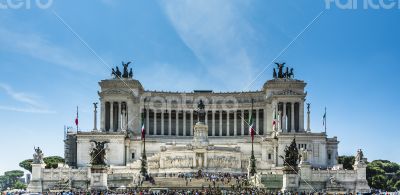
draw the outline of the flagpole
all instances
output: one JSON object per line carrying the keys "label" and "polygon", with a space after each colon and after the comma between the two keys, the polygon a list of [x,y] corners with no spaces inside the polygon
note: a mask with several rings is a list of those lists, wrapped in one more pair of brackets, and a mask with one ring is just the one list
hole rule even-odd
{"label": "flagpole", "polygon": [[325,135],[327,132],[327,109],[325,106],[325,119],[324,117],[325,123]]}
{"label": "flagpole", "polygon": [[142,157],[141,168],[140,172],[144,178],[147,174],[147,159],[145,147],[145,135],[144,120],[144,113],[146,110],[145,104],[146,102],[146,97],[144,100],[144,110],[142,114],[142,120],[141,135],[143,146]]}
{"label": "flagpole", "polygon": [[78,117],[79,119],[78,112],[78,105],[77,108],[77,115],[75,123],[76,123],[77,131],[79,131],[79,121]]}
{"label": "flagpole", "polygon": [[255,132],[254,132],[252,116],[253,110],[254,99],[251,99],[251,104],[252,102],[251,108],[250,119],[249,123],[250,129],[248,129],[252,132],[250,132],[251,136],[251,145],[252,147],[250,161],[250,165],[249,176],[254,176],[256,172],[256,160],[254,154],[254,136]]}

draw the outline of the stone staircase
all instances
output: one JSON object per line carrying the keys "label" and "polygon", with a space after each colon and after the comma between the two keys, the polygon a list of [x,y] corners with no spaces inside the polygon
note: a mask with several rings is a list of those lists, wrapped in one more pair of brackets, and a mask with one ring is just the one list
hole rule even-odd
{"label": "stone staircase", "polygon": [[[145,181],[142,186],[142,187],[149,188],[195,188],[199,189],[203,187],[208,188],[209,186],[213,187],[213,182],[211,181],[206,181],[203,179],[192,179],[191,182],[188,179],[188,184],[186,187],[186,182],[184,178],[179,178],[173,177],[169,178],[161,177],[156,177],[154,178],[155,182],[155,185],[151,184],[149,181]],[[216,182],[215,187],[224,188],[231,188],[231,185],[236,183],[232,180],[229,184],[220,182],[222,181],[217,181],[219,182]]]}

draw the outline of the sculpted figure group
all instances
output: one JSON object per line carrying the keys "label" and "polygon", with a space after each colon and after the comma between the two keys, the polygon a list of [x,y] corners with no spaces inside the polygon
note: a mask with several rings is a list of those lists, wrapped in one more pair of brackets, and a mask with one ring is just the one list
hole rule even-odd
{"label": "sculpted figure group", "polygon": [[[275,63],[277,66],[276,70],[274,67],[273,72],[273,78],[280,78],[293,79],[294,77],[294,76],[293,67],[292,69],[291,67],[289,72],[289,67],[286,67],[286,71],[284,73],[284,67],[286,63]],[[278,69],[278,74],[277,72]]]}
{"label": "sculpted figure group", "polygon": [[41,164],[43,163],[43,159],[44,155],[41,149],[40,148],[40,147],[35,148],[34,146],[35,153],[33,155],[33,163],[36,164]]}
{"label": "sculpted figure group", "polygon": [[131,62],[127,62],[127,63],[122,62],[123,70],[123,74],[119,69],[117,65],[116,68],[117,69],[112,68],[112,72],[111,75],[115,78],[113,79],[128,78],[133,78],[133,72],[131,67],[129,71],[128,72],[128,67]]}
{"label": "sculpted figure group", "polygon": [[106,144],[110,142],[106,141],[102,141],[104,142],[98,141],[100,142],[96,141],[93,140],[89,142],[95,143],[93,145],[93,147],[90,152],[91,160],[91,164],[94,165],[106,165],[105,159],[106,151]]}
{"label": "sculpted figure group", "polygon": [[164,167],[167,168],[189,168],[193,167],[193,158],[191,157],[177,157],[173,158],[167,157],[164,162]]}

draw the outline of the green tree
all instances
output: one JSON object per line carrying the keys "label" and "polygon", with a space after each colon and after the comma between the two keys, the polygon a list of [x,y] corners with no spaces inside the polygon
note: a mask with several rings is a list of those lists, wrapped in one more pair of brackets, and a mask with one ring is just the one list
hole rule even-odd
{"label": "green tree", "polygon": [[376,188],[374,189],[379,189],[386,190],[387,188],[387,184],[388,178],[383,175],[374,175],[373,177],[372,175],[371,182],[371,187]]}
{"label": "green tree", "polygon": [[25,160],[19,163],[19,166],[24,169],[30,172],[32,172],[32,165],[31,165],[33,161],[32,159],[28,159],[26,160]]}
{"label": "green tree", "polygon": [[26,189],[27,188],[26,184],[25,184],[20,181],[18,181],[14,183],[13,188],[16,189]]}
{"label": "green tree", "polygon": [[399,187],[400,183],[399,184],[400,178],[400,167],[397,163],[391,162],[387,160],[375,160],[367,164],[367,177],[368,183],[372,188],[385,190],[388,191],[393,191],[397,188]]}
{"label": "green tree", "polygon": [[13,171],[8,171],[3,174],[5,175],[1,175],[0,178],[0,186],[1,190],[4,190],[8,188],[13,188],[14,184],[19,181],[19,177],[20,179],[24,174],[24,172],[19,170],[11,170]]}
{"label": "green tree", "polygon": [[9,178],[7,176],[3,175],[1,175],[0,178],[0,191],[4,190],[8,187],[9,183]]}
{"label": "green tree", "polygon": [[349,170],[353,170],[353,165],[355,161],[355,157],[353,156],[339,156],[338,158],[338,162],[339,164],[343,164],[343,168]]}
{"label": "green tree", "polygon": [[[43,158],[43,160],[46,165],[45,164],[45,168],[49,169],[50,168],[56,168],[58,167],[58,163],[63,163],[65,162],[64,158],[63,158],[59,156],[51,156]],[[32,172],[32,165],[31,165],[33,161],[32,159],[28,159],[19,163],[19,166],[24,169],[28,171]]]}
{"label": "green tree", "polygon": [[56,168],[58,167],[58,163],[63,163],[65,162],[64,158],[63,158],[59,156],[48,156],[50,157],[45,157],[43,160],[46,165],[45,168]]}
{"label": "green tree", "polygon": [[3,174],[10,179],[13,184],[20,178],[24,175],[24,172],[20,170],[11,170],[13,171],[8,171]]}
{"label": "green tree", "polygon": [[394,187],[396,190],[400,190],[400,180],[399,180],[395,183]]}

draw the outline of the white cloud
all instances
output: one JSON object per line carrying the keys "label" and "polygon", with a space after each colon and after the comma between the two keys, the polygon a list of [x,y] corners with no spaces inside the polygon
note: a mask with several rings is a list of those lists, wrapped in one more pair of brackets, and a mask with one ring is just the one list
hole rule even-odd
{"label": "white cloud", "polygon": [[36,101],[34,96],[32,95],[21,92],[17,92],[13,90],[10,86],[6,85],[7,84],[0,83],[0,90],[4,90],[6,94],[13,98],[15,100],[21,102],[26,103],[33,106],[37,106],[39,105],[37,101]]}
{"label": "white cloud", "polygon": [[[81,71],[89,74],[93,74],[104,73],[105,69],[101,69],[102,64],[99,67],[99,62],[94,60],[89,60],[83,57],[79,57],[76,53],[72,53],[64,47],[57,46],[39,35],[34,33],[22,33],[8,30],[3,27],[0,27],[0,49],[14,52],[32,57],[51,64],[61,66],[76,71]],[[95,69],[94,66],[98,66]]]}
{"label": "white cloud", "polygon": [[43,109],[30,107],[17,108],[19,107],[2,106],[0,104],[0,110],[10,111],[17,112],[31,113],[42,114],[51,114],[56,113],[55,111]]}
{"label": "white cloud", "polygon": [[51,113],[55,113],[55,112],[44,108],[37,100],[37,96],[30,94],[22,92],[18,92],[8,85],[3,83],[0,83],[0,91],[4,91],[4,93],[10,97],[18,103],[21,103],[25,105],[23,107],[19,107],[9,106],[0,105],[0,110],[13,111],[17,112],[34,113],[47,113],[45,114]]}
{"label": "white cloud", "polygon": [[249,84],[254,73],[252,69],[254,61],[249,54],[249,46],[255,43],[253,39],[255,32],[251,26],[241,15],[238,6],[245,6],[229,0],[214,1],[192,0],[180,1],[182,0],[165,0],[161,4],[172,25],[183,41],[187,45],[206,68],[209,74],[218,79],[227,88],[239,89]]}
{"label": "white cloud", "polygon": [[145,89],[154,90],[162,90],[160,89],[166,90],[181,91],[183,90],[189,92],[195,89],[200,89],[204,83],[199,77],[192,72],[187,72],[179,70],[180,69],[171,71],[174,67],[173,65],[165,63],[156,62],[156,63],[149,65],[149,67],[145,69],[141,73],[138,78],[144,86]]}

